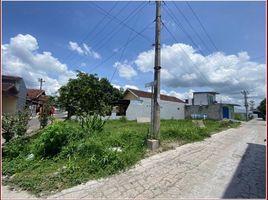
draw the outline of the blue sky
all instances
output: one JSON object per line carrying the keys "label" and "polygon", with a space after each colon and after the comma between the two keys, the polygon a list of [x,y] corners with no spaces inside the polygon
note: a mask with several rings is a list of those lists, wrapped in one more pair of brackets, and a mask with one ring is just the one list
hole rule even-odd
{"label": "blue sky", "polygon": [[[80,70],[90,73],[96,73],[111,80],[113,73],[117,70],[112,80],[113,85],[123,87],[134,86],[145,91],[144,84],[152,81],[153,55],[155,6],[154,2],[3,2],[3,8],[2,35],[4,48],[3,73],[22,75],[26,80],[27,87],[38,87],[37,75],[49,80],[43,86],[52,94],[73,75],[74,70]],[[192,91],[216,90],[222,93],[221,100],[242,103],[241,89],[247,89],[251,91],[252,98],[257,102],[264,98],[266,89],[265,74],[266,69],[265,60],[266,51],[265,26],[265,2],[188,2],[214,43],[216,48],[212,44],[186,2],[167,2],[162,5],[162,21],[172,34],[171,36],[163,26],[161,34],[161,43],[166,45],[163,49],[162,68],[163,69],[161,89],[163,93],[177,96],[181,98],[187,98]],[[122,46],[129,41],[129,37],[133,39],[128,45],[120,50]],[[24,42],[27,47],[27,52],[22,53]],[[146,27],[141,36],[136,34]],[[31,55],[32,61],[22,56]],[[104,17],[108,11],[112,17]],[[43,61],[49,56],[50,62]],[[133,17],[128,16],[134,11]],[[51,52],[48,56],[45,52]],[[30,70],[26,74],[25,69]],[[11,38],[15,39],[13,44]],[[190,27],[194,27],[194,32]],[[176,42],[172,36],[176,37]],[[182,28],[178,26],[179,22]]]}

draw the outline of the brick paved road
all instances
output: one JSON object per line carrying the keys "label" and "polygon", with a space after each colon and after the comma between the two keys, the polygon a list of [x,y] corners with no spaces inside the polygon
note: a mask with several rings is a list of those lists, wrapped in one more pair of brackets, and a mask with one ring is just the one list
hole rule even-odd
{"label": "brick paved road", "polygon": [[[235,129],[230,129],[214,135],[210,138],[204,141],[185,145],[176,149],[159,154],[143,160],[134,168],[126,172],[108,178],[90,182],[68,189],[49,197],[53,199],[58,198],[92,199],[101,198],[115,199],[124,198],[164,198],[168,199],[175,198],[265,198],[265,158],[266,142],[263,141],[266,136],[266,122],[255,119],[242,125],[242,127]],[[3,196],[8,197],[8,193]]]}

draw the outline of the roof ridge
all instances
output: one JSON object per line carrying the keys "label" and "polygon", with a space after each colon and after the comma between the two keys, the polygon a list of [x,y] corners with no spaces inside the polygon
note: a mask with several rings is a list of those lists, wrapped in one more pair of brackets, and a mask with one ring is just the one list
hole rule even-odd
{"label": "roof ridge", "polygon": [[[150,95],[153,93],[151,92],[144,91],[142,90],[138,90],[130,88],[127,88],[126,91],[128,90],[133,92],[134,93],[138,96],[140,97],[141,96],[145,97],[143,96],[145,95],[137,94],[137,92],[140,92],[145,93]],[[162,96],[163,97],[173,98],[174,100],[174,97],[177,101],[178,102],[183,102],[184,104],[184,101],[183,101],[177,97],[169,95],[164,94],[160,94],[160,100]],[[169,99],[166,99],[164,100],[171,101],[171,99],[167,100]],[[136,90],[136,94],[135,92]],[[149,98],[148,96],[147,98]]]}

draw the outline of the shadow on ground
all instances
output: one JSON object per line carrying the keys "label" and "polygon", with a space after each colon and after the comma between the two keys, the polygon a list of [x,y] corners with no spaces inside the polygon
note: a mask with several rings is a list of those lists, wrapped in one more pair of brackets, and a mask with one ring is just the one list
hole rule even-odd
{"label": "shadow on ground", "polygon": [[266,198],[266,146],[264,145],[248,143],[248,146],[245,153],[242,158],[237,169],[234,175],[223,196],[223,198]]}

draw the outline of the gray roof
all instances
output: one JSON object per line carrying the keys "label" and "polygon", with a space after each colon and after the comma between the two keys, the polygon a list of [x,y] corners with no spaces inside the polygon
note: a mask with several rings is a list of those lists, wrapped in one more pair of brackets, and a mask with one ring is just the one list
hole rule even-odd
{"label": "gray roof", "polygon": [[210,91],[206,92],[193,92],[193,94],[219,94],[221,93]]}

